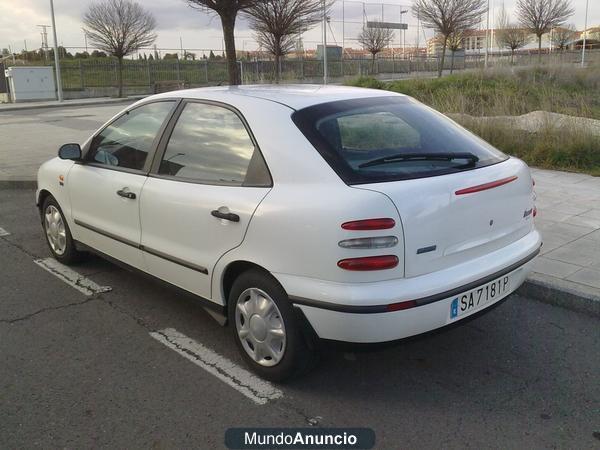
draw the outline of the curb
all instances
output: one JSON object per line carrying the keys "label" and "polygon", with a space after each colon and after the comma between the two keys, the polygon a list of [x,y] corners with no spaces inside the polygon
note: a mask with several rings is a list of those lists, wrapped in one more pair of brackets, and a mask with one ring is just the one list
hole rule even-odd
{"label": "curb", "polygon": [[0,179],[0,190],[20,190],[33,189],[37,189],[37,180],[33,180],[5,179],[6,180]]}
{"label": "curb", "polygon": [[525,296],[541,302],[594,316],[600,317],[600,290],[594,288],[545,275],[538,273],[531,273],[524,283],[517,291],[518,294]]}
{"label": "curb", "polygon": [[0,113],[5,112],[10,112],[26,110],[56,108],[89,106],[113,104],[116,104],[128,102],[134,102],[147,97],[144,95],[139,96],[133,96],[121,98],[101,98],[96,100],[90,101],[68,100],[62,103],[58,102],[54,103],[46,103],[42,104],[30,103],[32,104],[24,103],[18,103],[11,106],[0,106]]}

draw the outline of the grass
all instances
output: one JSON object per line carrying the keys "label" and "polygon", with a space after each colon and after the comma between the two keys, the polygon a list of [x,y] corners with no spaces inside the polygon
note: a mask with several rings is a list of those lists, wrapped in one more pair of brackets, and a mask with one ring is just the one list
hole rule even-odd
{"label": "grass", "polygon": [[583,69],[571,67],[544,67],[468,72],[441,78],[404,80],[385,83],[371,78],[360,78],[350,83],[353,85],[404,93],[444,113],[467,114],[475,118],[461,116],[458,120],[466,127],[504,152],[521,158],[531,165],[544,168],[584,172],[600,177],[600,135],[557,128],[549,125],[534,133],[511,129],[500,122],[492,124],[477,121],[477,116],[506,116],[519,115],[538,110],[542,110],[600,120],[600,66]]}
{"label": "grass", "polygon": [[600,136],[589,133],[584,133],[547,126],[535,133],[513,129],[507,126],[486,124],[470,119],[461,119],[462,125],[507,154],[513,155],[522,159],[532,166],[543,168],[587,173],[596,176],[600,176]]}

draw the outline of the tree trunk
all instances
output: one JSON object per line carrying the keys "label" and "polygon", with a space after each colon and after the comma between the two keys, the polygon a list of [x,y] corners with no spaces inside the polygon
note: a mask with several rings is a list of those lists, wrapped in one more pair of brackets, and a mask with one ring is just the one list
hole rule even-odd
{"label": "tree trunk", "polygon": [[375,74],[375,61],[376,53],[372,53],[371,73],[371,74]]}
{"label": "tree trunk", "polygon": [[438,69],[438,78],[442,77],[442,73],[444,65],[445,60],[445,56],[447,44],[447,41],[448,37],[446,36],[445,35],[444,39],[442,52],[441,61],[440,65]]}
{"label": "tree trunk", "polygon": [[541,63],[541,55],[542,39],[542,35],[538,35],[538,63],[542,64]]}
{"label": "tree trunk", "polygon": [[278,84],[280,82],[281,76],[281,55],[277,54],[275,54],[275,82]]}
{"label": "tree trunk", "polygon": [[511,50],[511,66],[514,65],[514,51],[516,50],[512,49]]}
{"label": "tree trunk", "polygon": [[230,85],[237,85],[241,84],[241,80],[240,73],[237,61],[234,36],[234,32],[236,17],[236,13],[226,11],[222,13],[221,18],[225,45],[229,82]]}
{"label": "tree trunk", "polygon": [[117,79],[118,85],[118,96],[120,99],[123,95],[123,77],[122,75],[123,57],[118,57],[118,72],[117,76],[118,80]]}
{"label": "tree trunk", "polygon": [[451,64],[450,73],[451,75],[453,72],[454,64],[455,52],[456,51],[452,50],[451,60]]}

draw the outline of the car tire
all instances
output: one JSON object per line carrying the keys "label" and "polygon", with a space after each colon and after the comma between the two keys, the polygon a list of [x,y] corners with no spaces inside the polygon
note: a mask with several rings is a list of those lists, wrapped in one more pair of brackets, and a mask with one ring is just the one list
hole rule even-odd
{"label": "car tire", "polygon": [[41,213],[42,224],[47,243],[54,258],[64,264],[69,265],[81,261],[83,253],[77,250],[68,225],[61,208],[56,200],[53,196],[49,195],[43,202]]}
{"label": "car tire", "polygon": [[256,269],[251,269],[239,275],[232,285],[228,300],[228,318],[233,337],[245,361],[253,371],[263,378],[273,381],[280,382],[305,372],[315,365],[317,354],[312,337],[303,332],[302,325],[284,289],[269,273]]}

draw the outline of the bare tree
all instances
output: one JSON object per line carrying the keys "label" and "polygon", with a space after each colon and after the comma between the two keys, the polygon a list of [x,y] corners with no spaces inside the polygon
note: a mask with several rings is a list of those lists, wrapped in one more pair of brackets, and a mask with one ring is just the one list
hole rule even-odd
{"label": "bare tree", "polygon": [[538,60],[541,61],[541,56],[542,36],[550,31],[552,28],[561,26],[574,12],[570,0],[517,0],[517,14],[522,25],[536,35],[538,40]]}
{"label": "bare tree", "polygon": [[503,6],[496,20],[497,25],[496,40],[500,48],[506,48],[510,50],[511,54],[511,66],[514,62],[514,54],[516,50],[525,46],[530,41],[529,32],[518,24],[511,22],[509,16]]}
{"label": "bare tree", "polygon": [[481,16],[487,11],[486,0],[415,0],[411,8],[413,13],[423,24],[426,27],[435,29],[441,36],[443,46],[441,60],[438,71],[438,77],[441,77],[444,64],[448,38],[453,33],[460,30],[464,30],[474,28],[480,21]]}
{"label": "bare tree", "polygon": [[373,27],[364,27],[358,36],[358,41],[363,47],[366,50],[372,55],[371,70],[374,73],[375,61],[376,55],[385,49],[390,44],[394,37],[394,33],[392,29],[382,27],[377,24]]}
{"label": "bare tree", "polygon": [[[323,17],[324,9],[323,0],[264,0],[254,5],[246,11],[250,18],[250,26],[255,31],[257,42],[270,53],[274,56],[276,80],[279,81],[281,74],[281,59],[295,48],[296,44],[295,37],[321,21]],[[329,11],[333,2],[332,0],[325,0],[325,11]]]}
{"label": "bare tree", "polygon": [[237,63],[237,59],[234,35],[235,25],[238,13],[244,11],[257,4],[261,3],[261,0],[186,0],[189,5],[193,8],[203,10],[211,10],[218,14],[221,20],[225,45],[229,82],[230,85],[239,85],[241,82],[240,70]]}
{"label": "bare tree", "polygon": [[97,3],[92,3],[83,17],[84,29],[88,40],[97,48],[117,58],[118,62],[118,96],[122,97],[123,89],[122,70],[124,57],[144,47],[151,45],[157,39],[154,31],[156,27],[156,21],[152,14],[137,3],[127,0],[107,0]]}
{"label": "bare tree", "polygon": [[551,30],[551,41],[554,47],[560,50],[565,50],[568,44],[575,39],[576,35],[576,30],[574,25],[570,24],[562,27],[557,27]]}
{"label": "bare tree", "polygon": [[462,48],[463,48],[463,44],[464,40],[463,31],[457,30],[448,37],[447,44],[448,47],[451,52],[451,64],[450,73],[453,73],[454,66],[455,52]]}

